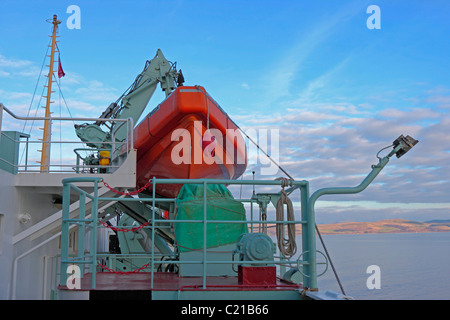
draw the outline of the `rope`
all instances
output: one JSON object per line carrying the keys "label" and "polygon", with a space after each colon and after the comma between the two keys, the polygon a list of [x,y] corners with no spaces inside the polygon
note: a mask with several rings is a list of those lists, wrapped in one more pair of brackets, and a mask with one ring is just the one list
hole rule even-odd
{"label": "rope", "polygon": [[[285,236],[284,224],[277,223],[276,232],[278,247],[280,251],[284,257],[289,258],[293,256],[297,252],[297,247],[295,237],[295,224],[291,223],[287,225],[287,239]],[[280,221],[284,220],[284,206],[286,203],[287,211],[287,221],[295,221],[294,211],[292,202],[286,193],[284,188],[288,186],[292,186],[292,181],[285,178],[278,178],[275,180],[281,180],[282,184],[281,197],[277,202],[276,209],[276,220]]]}
{"label": "rope", "polygon": [[[51,40],[50,38],[47,48],[41,67],[40,71],[35,87],[30,104],[28,110],[27,115],[27,119],[30,113],[35,96],[40,80],[45,63],[49,48],[50,46]],[[41,96],[36,108],[35,114],[35,118],[36,116],[40,106],[42,97],[45,91],[45,85],[42,90]],[[20,163],[22,163],[23,158],[25,154],[25,148],[22,152],[21,158],[20,159]],[[25,120],[22,131],[25,132],[26,125],[28,120]],[[30,127],[29,134],[30,134],[33,128],[34,122],[34,120],[33,120]]]}
{"label": "rope", "polygon": [[331,266],[339,286],[343,295],[346,296],[346,294],[339,278],[337,274],[337,272],[332,261],[327,249],[325,245],[320,232],[316,223],[315,228],[317,233],[324,249]]}
{"label": "rope", "polygon": [[253,143],[257,148],[259,150],[273,163],[287,176],[291,179],[294,180],[292,176],[288,173],[264,150],[243,130],[234,122],[230,119],[229,119],[241,132],[241,133],[249,139],[249,141]]}
{"label": "rope", "polygon": [[[36,92],[40,79],[46,59],[50,45],[51,41],[51,39],[48,44],[46,53],[45,53],[43,62],[42,63],[40,72],[38,78],[32,97],[29,108],[27,113],[27,117],[29,116],[34,99]],[[25,120],[25,122],[22,131],[25,131],[26,124],[28,120]],[[39,101],[38,108],[40,104],[40,102]],[[43,91],[44,93],[45,88],[45,86]],[[41,94],[41,98],[42,96],[44,94]],[[31,132],[31,129],[30,130]]]}

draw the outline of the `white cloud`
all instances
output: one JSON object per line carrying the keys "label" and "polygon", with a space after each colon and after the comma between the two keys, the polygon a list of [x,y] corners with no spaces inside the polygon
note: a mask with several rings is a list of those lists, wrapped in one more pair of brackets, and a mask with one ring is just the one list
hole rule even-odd
{"label": "white cloud", "polygon": [[28,77],[36,77],[39,75],[40,69],[30,61],[14,58],[9,58],[5,56],[0,54],[0,77],[7,77],[11,78],[12,76],[17,77],[15,76]]}
{"label": "white cloud", "polygon": [[[391,144],[401,134],[410,135],[420,141],[407,155],[399,159],[393,157],[390,162],[371,185],[361,194],[348,196],[329,196],[331,200],[358,201],[375,201],[379,203],[399,203],[396,210],[406,215],[409,208],[417,213],[419,208],[436,209],[434,203],[445,203],[444,207],[449,206],[450,173],[447,168],[450,161],[450,137],[447,132],[450,125],[450,115],[432,108],[388,109],[378,110],[366,108],[360,113],[351,105],[318,104],[313,108],[289,108],[286,113],[275,115],[250,115],[247,120],[243,117],[236,121],[241,124],[245,123],[245,128],[258,128],[262,126],[280,129],[279,164],[296,179],[310,181],[311,192],[323,187],[342,186],[357,186],[371,170],[371,165],[378,163],[376,153],[382,148]],[[272,177],[259,176],[264,179],[282,176],[283,172],[279,171]],[[408,205],[404,203],[421,203],[421,206]],[[379,155],[384,156],[390,151],[386,150]]]}
{"label": "white cloud", "polygon": [[300,94],[297,100],[292,104],[301,105],[308,102],[308,101],[317,100],[317,95],[320,94],[321,89],[326,88],[326,86],[332,79],[337,73],[343,69],[350,59],[350,56],[340,62],[334,67],[315,79],[311,81],[309,81],[307,86]]}
{"label": "white cloud", "polygon": [[18,101],[16,100],[23,101],[30,101],[32,97],[32,96],[30,93],[26,92],[13,92],[7,91],[0,89],[0,97],[1,95],[2,99],[11,100]]}
{"label": "white cloud", "polygon": [[426,99],[425,102],[430,103],[437,104],[439,108],[441,108],[450,109],[450,96],[440,95],[433,95]]}
{"label": "white cloud", "polygon": [[19,68],[26,67],[32,65],[32,62],[27,60],[23,60],[14,58],[8,58],[3,55],[0,54],[0,67],[13,68]]}
{"label": "white cloud", "polygon": [[83,100],[92,101],[92,100],[99,101],[104,101],[106,109],[106,104],[108,104],[112,101],[116,100],[119,94],[117,89],[111,87],[105,86],[102,82],[95,80],[89,80],[86,87],[82,87],[75,90],[75,94],[83,98]]}
{"label": "white cloud", "polygon": [[[58,82],[53,84],[52,90],[56,92],[52,94],[51,110],[55,117],[61,116],[66,117],[71,115],[74,117],[98,117],[111,101],[115,101],[118,96],[117,90],[97,80],[86,80],[84,76],[70,70],[66,70],[66,77],[60,79],[56,78]],[[38,67],[34,63],[30,61],[7,57],[0,54],[0,77],[2,77],[2,81],[10,81],[4,77],[12,78],[11,85],[3,85],[0,91],[0,101],[17,116],[22,116],[39,117],[44,116],[44,110],[42,107],[45,103],[45,98],[40,96],[46,94],[46,89],[43,84],[47,81],[44,77],[45,69],[41,74],[34,99],[31,91],[36,84],[40,72]],[[25,121],[16,120],[6,114],[3,120],[3,129],[7,130],[30,131],[40,137],[43,132],[35,131],[38,127],[43,125],[37,121],[28,121],[24,129]],[[24,76],[28,77],[33,76],[33,80],[22,81]],[[63,96],[60,96],[59,89],[59,85],[62,87]],[[30,91],[22,91],[24,86],[28,86]],[[73,134],[73,123],[71,125],[70,134]],[[70,112],[66,109],[66,101]],[[22,84],[16,86],[16,82]],[[13,88],[21,88],[16,90]]]}

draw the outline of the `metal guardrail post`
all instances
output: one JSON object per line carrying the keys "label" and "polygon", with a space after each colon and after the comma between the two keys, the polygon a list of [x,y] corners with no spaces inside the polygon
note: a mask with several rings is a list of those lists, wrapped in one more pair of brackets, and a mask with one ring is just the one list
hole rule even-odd
{"label": "metal guardrail post", "polygon": [[63,187],[62,220],[61,243],[61,266],[60,285],[66,285],[67,281],[67,272],[69,253],[68,255],[69,245],[69,222],[67,221],[70,217],[70,183],[63,183]]}
{"label": "metal guardrail post", "polygon": [[[151,289],[153,289],[154,283],[154,252],[154,239],[155,233],[153,228],[152,236],[152,242],[151,261]],[[156,179],[157,178],[153,177],[152,182],[152,206],[153,210],[152,211],[152,227],[154,227],[155,223],[154,222],[155,215],[154,211],[155,205],[156,185]]]}
{"label": "metal guardrail post", "polygon": [[0,140],[1,140],[2,124],[3,114],[3,110],[4,106],[1,102],[0,104]]}
{"label": "metal guardrail post", "polygon": [[99,178],[94,181],[94,196],[92,200],[91,213],[91,237],[90,250],[92,265],[91,264],[92,270],[92,288],[95,289],[96,287],[96,279],[97,245],[97,235],[98,207],[98,184]]}
{"label": "metal guardrail post", "polygon": [[[77,264],[77,263],[82,265],[80,277],[84,274],[84,264],[91,264],[92,280],[92,289],[95,289],[96,285],[97,235],[98,207],[98,184],[102,178],[94,177],[76,177],[63,179],[63,203],[62,220],[61,243],[61,266],[60,285],[67,285],[67,269],[70,263]],[[79,240],[78,256],[73,260],[69,260],[69,223],[77,223],[79,227],[78,242]],[[78,219],[70,219],[70,191],[72,188],[79,193],[79,200],[80,202]],[[83,190],[73,185],[71,185],[76,182],[94,182],[94,188],[93,195],[89,195]],[[89,258],[92,260],[85,260],[84,249],[84,238],[86,227],[89,227],[91,233],[89,249],[90,253]],[[92,202],[90,219],[86,219],[85,208],[86,196],[90,197]],[[86,226],[85,222],[89,222],[89,226]]]}
{"label": "metal guardrail post", "polygon": [[[83,257],[85,248],[84,243],[86,228],[85,224],[80,223],[78,226],[78,252],[77,256],[80,261]],[[80,194],[79,205],[79,219],[81,220],[85,220],[85,211],[86,195],[83,193]],[[83,275],[85,271],[85,266],[86,265],[82,264],[80,270],[81,268],[81,275]]]}
{"label": "metal guardrail post", "polygon": [[302,224],[302,250],[304,254],[304,258],[306,262],[303,267],[303,274],[305,274],[304,281],[304,286],[308,288],[316,287],[317,280],[316,279],[317,276],[315,254],[311,254],[311,252],[315,253],[316,248],[315,229],[315,219],[314,214],[308,211],[309,195],[309,184],[301,186],[301,209],[302,221],[306,222]]}
{"label": "metal guardrail post", "polygon": [[207,191],[207,184],[206,179],[203,183],[203,273],[202,271],[203,279],[203,289],[206,289],[206,276],[207,262],[206,258],[207,240],[207,205],[206,201]]}
{"label": "metal guardrail post", "polygon": [[[317,200],[320,197],[327,194],[353,194],[361,192],[368,187],[386,165],[389,161],[390,157],[401,148],[401,145],[396,148],[387,156],[379,160],[378,164],[372,166],[372,170],[361,183],[361,184],[355,187],[339,187],[323,188],[314,192],[309,199],[307,205],[308,205],[307,210],[308,221],[314,222],[309,226],[307,227],[308,231],[314,234],[315,220],[315,211],[314,207]],[[306,279],[307,287],[311,289],[317,288],[316,256],[315,242],[310,244],[308,255],[309,257],[309,267],[310,277]],[[311,236],[309,240],[311,242]]]}

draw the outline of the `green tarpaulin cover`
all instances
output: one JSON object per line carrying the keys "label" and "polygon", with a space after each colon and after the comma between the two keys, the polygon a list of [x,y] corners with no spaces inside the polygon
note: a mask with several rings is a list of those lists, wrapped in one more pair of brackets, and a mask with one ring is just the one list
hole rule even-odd
{"label": "green tarpaulin cover", "polygon": [[[246,221],[244,205],[234,199],[231,193],[224,185],[216,184],[207,184],[207,191],[206,195],[207,203],[207,220],[221,220]],[[176,217],[177,220],[198,220],[203,221],[204,214],[203,193],[204,186],[195,184],[185,184],[181,189],[176,201],[178,209]],[[243,233],[248,233],[247,223],[207,223],[207,248],[211,248],[237,242],[239,236]],[[175,237],[179,247],[179,252],[194,250],[198,250],[203,248],[203,223],[188,223],[180,222],[174,224]]]}

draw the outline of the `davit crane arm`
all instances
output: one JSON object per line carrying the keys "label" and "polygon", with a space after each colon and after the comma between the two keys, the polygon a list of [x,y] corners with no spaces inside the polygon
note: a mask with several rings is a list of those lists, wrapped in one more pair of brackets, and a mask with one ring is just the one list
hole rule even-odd
{"label": "davit crane arm", "polygon": [[[172,63],[167,60],[159,48],[155,56],[152,60],[147,61],[143,71],[139,74],[134,82],[116,102],[111,103],[101,115],[100,118],[105,119],[123,119],[132,118],[134,124],[138,121],[155,91],[159,82],[167,98],[176,87],[183,84],[184,78],[181,71],[176,71],[176,63]],[[103,121],[98,121],[92,124],[87,124],[75,125],[76,134],[82,141],[87,142],[88,147],[99,148],[107,148],[112,146],[106,141],[111,141],[112,132],[116,132],[114,134],[117,142],[125,141],[126,135],[126,126],[119,127],[122,122],[113,122],[108,127],[108,123]],[[109,129],[106,133],[100,126],[105,126]]]}

